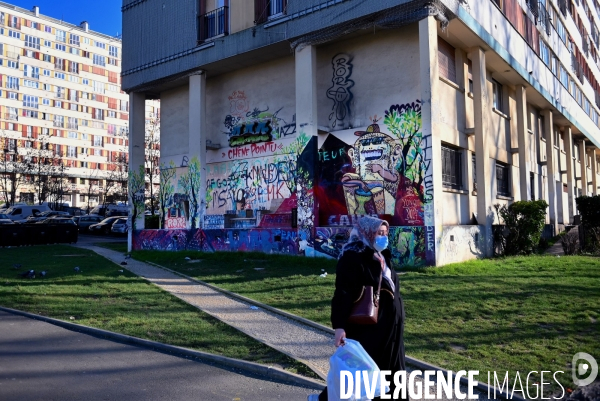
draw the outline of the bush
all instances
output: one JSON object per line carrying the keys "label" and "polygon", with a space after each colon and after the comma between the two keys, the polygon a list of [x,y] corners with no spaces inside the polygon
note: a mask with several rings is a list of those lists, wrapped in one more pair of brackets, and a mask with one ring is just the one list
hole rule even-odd
{"label": "bush", "polygon": [[154,215],[145,216],[145,229],[159,229],[160,216],[158,214]]}
{"label": "bush", "polygon": [[582,220],[583,236],[584,240],[581,246],[586,250],[596,253],[600,251],[600,196],[582,196],[575,199]]}
{"label": "bush", "polygon": [[518,201],[511,204],[507,207],[504,205],[495,205],[496,210],[506,226],[502,236],[504,242],[501,247],[506,255],[530,254],[536,251],[540,242],[541,236],[543,230],[548,204],[543,200],[537,200],[535,201]]}
{"label": "bush", "polygon": [[573,231],[570,231],[565,233],[561,233],[561,242],[563,250],[565,255],[573,255],[579,253],[579,236],[577,232]]}

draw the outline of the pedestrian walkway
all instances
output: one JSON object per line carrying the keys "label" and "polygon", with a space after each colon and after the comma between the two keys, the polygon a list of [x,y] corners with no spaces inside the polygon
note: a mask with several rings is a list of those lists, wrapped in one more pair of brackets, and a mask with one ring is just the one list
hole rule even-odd
{"label": "pedestrian walkway", "polygon": [[[564,251],[562,245],[562,240],[558,240],[558,241],[544,252],[547,254],[558,256],[565,256]],[[572,232],[578,235],[578,228],[579,227],[575,226],[568,232]]]}
{"label": "pedestrian walkway", "polygon": [[[333,343],[334,337],[330,334],[312,327],[302,325],[296,321],[241,301],[226,296],[220,292],[155,266],[129,258],[125,267],[133,273],[146,279],[166,291],[265,344],[307,365],[325,380],[329,366],[329,358],[335,350]],[[104,248],[86,244],[78,246],[92,250],[102,256],[118,264],[125,260],[122,253]]]}

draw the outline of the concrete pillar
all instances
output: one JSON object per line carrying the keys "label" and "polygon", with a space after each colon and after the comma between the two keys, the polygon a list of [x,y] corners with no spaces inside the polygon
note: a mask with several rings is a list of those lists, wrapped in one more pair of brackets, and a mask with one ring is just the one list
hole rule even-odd
{"label": "concrete pillar", "polygon": [[590,149],[590,154],[591,162],[590,160],[591,166],[591,172],[592,178],[591,176],[592,190],[592,195],[598,195],[598,190],[597,169],[596,149],[595,147]]}
{"label": "concrete pillar", "polygon": [[318,135],[317,82],[317,55],[315,46],[309,45],[300,50],[296,50],[295,55],[295,79],[296,101],[296,133],[302,132],[310,137]]}
{"label": "concrete pillar", "polygon": [[567,179],[568,201],[568,207],[569,213],[568,220],[568,224],[571,224],[573,221],[573,217],[575,213],[574,193],[575,189],[574,169],[573,150],[573,143],[571,127],[565,127],[564,131],[565,139],[566,165],[567,163],[567,174],[566,181]]}
{"label": "concrete pillar", "polygon": [[516,88],[517,114],[518,149],[519,167],[519,179],[521,200],[533,200],[530,185],[530,175],[531,169],[529,135],[527,121],[528,116],[527,111],[527,101],[526,88],[522,85],[518,85]]}
{"label": "concrete pillar", "polygon": [[578,143],[579,149],[580,160],[581,172],[581,178],[580,176],[582,191],[582,196],[588,196],[588,182],[586,161],[587,157],[585,139],[583,139]]}
{"label": "concrete pillar", "polygon": [[556,182],[556,177],[558,173],[556,166],[556,153],[554,148],[553,121],[553,115],[552,111],[547,109],[548,110],[543,110],[542,115],[544,119],[544,133],[546,141],[546,163],[548,194],[548,202],[549,206],[548,211],[549,220],[550,224],[554,226],[554,234],[558,233],[557,199]]}
{"label": "concrete pillar", "polygon": [[493,255],[493,243],[492,226],[494,219],[494,214],[492,208],[491,189],[494,184],[492,177],[489,154],[490,153],[489,144],[490,123],[489,118],[491,111],[491,100],[487,90],[486,69],[486,61],[485,52],[480,48],[474,48],[469,53],[469,57],[472,62],[472,69],[474,100],[474,117],[477,185],[477,221],[479,225],[485,226],[485,235],[484,256],[489,257]]}
{"label": "concrete pillar", "polygon": [[436,120],[440,113],[438,102],[439,82],[437,21],[431,16],[419,21],[420,74],[422,107],[421,111],[422,119],[422,141],[421,145],[422,157],[426,164],[426,170],[424,174],[424,214],[426,258],[429,265],[437,265],[441,257],[438,253],[441,241],[443,216],[442,181],[441,167],[436,165],[441,159],[441,142],[439,128],[436,128]]}
{"label": "concrete pillar", "polygon": [[[141,170],[145,165],[145,94],[132,92],[129,96],[130,111],[129,116],[129,188],[128,192],[130,211],[128,237],[128,250],[132,251],[132,243],[133,231],[144,229],[145,223],[143,209],[140,214],[139,209],[144,202],[144,188],[145,176],[139,177]],[[138,209],[137,217],[134,221],[134,209]],[[141,178],[141,191],[139,184]]]}
{"label": "concrete pillar", "polygon": [[189,76],[189,156],[188,173],[195,175],[194,180],[199,180],[199,186],[193,190],[189,197],[190,213],[189,228],[201,228],[202,226],[206,209],[206,139],[206,74],[202,73]]}

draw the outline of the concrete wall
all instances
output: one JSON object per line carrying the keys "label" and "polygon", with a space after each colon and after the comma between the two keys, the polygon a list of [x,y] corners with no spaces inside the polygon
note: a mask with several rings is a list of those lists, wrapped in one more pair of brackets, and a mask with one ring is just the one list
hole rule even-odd
{"label": "concrete wall", "polygon": [[[332,132],[350,128],[365,127],[372,123],[370,118],[374,116],[381,118],[385,110],[393,104],[412,102],[420,98],[419,47],[418,28],[416,23],[403,28],[394,30],[382,30],[370,35],[364,35],[350,40],[338,41],[319,47],[317,56],[318,114],[318,125]],[[337,120],[332,115],[338,106],[329,96],[334,89],[332,81],[334,72],[332,62],[337,54],[349,55],[352,72],[346,79],[353,82],[349,89],[351,95],[345,103],[347,107],[344,120]]]}
{"label": "concrete wall", "polygon": [[442,232],[442,237],[438,257],[438,261],[440,265],[459,262],[483,257],[484,235],[484,227],[476,225],[456,226],[444,226]]}
{"label": "concrete wall", "polygon": [[188,156],[189,148],[189,132],[188,128],[189,120],[189,91],[187,86],[183,86],[161,93],[161,162],[168,164],[172,161],[178,166],[181,165],[181,160],[183,156]]}

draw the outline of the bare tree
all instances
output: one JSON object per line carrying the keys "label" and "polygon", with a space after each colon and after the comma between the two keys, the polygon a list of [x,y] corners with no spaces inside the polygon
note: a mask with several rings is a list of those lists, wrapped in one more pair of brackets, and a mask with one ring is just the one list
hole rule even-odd
{"label": "bare tree", "polygon": [[[25,176],[27,171],[27,167],[19,158],[17,154],[16,143],[16,139],[11,139],[4,137],[0,142],[0,192],[7,206],[12,206],[17,200],[17,192],[20,186],[25,183]],[[11,140],[15,142],[11,144]]]}
{"label": "bare tree", "polygon": [[103,204],[104,208],[112,200],[118,201],[116,200],[126,201],[128,193],[127,191],[128,171],[127,158],[123,151],[121,155],[115,156],[111,161],[106,179],[106,184],[104,190],[105,195]]}
{"label": "bare tree", "polygon": [[176,172],[175,164],[171,161],[169,165],[161,164],[160,171],[160,183],[158,195],[158,201],[160,209],[160,228],[165,228],[165,222],[167,214],[167,209],[172,202],[172,198],[175,192],[175,183],[173,179],[175,178]]}
{"label": "bare tree", "polygon": [[53,176],[49,179],[49,199],[53,204],[53,209],[58,210],[62,209],[63,199],[68,187],[68,179],[67,174],[66,167],[59,158],[54,158],[54,165],[55,167]]}
{"label": "bare tree", "polygon": [[37,145],[31,148],[24,157],[27,168],[27,174],[32,176],[32,183],[35,190],[38,203],[41,204],[46,201],[50,193],[51,182],[50,178],[54,175],[56,167],[53,161],[54,155],[49,144],[49,135],[39,135]]}
{"label": "bare tree", "polygon": [[145,160],[146,178],[149,182],[149,186],[147,192],[147,197],[150,202],[150,209],[153,216],[157,210],[156,203],[156,196],[154,188],[154,183],[160,176],[160,158],[159,154],[160,144],[160,118],[156,117],[151,119],[146,123],[145,140]]}
{"label": "bare tree", "polygon": [[99,189],[99,183],[98,170],[93,169],[89,169],[86,175],[85,179],[87,180],[85,189],[84,193],[87,199],[87,204],[88,212],[90,209],[91,196],[98,195]]}

